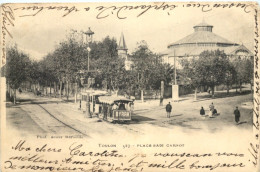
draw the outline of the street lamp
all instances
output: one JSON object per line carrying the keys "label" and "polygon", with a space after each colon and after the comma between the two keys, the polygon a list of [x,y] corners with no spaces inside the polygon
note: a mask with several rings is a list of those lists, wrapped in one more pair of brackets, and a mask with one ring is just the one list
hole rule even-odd
{"label": "street lamp", "polygon": [[91,31],[90,26],[87,32],[84,32],[85,35],[86,33],[86,41],[88,45],[87,49],[88,51],[88,72],[89,70],[89,65],[90,53],[91,49],[90,48],[90,44],[92,41],[94,33],[95,32]]}
{"label": "street lamp", "polygon": [[[89,74],[90,71],[89,65],[90,63],[90,54],[91,48],[90,50],[90,45],[92,41],[94,33],[95,32],[91,31],[90,26],[87,32],[84,32],[85,35],[86,33],[86,41],[88,45],[87,49],[88,53],[88,65],[87,70]],[[87,96],[86,111],[86,116],[88,116],[92,118],[92,114],[90,112],[90,108],[89,95]],[[87,84],[90,85],[90,83]],[[89,78],[88,81],[89,83]]]}

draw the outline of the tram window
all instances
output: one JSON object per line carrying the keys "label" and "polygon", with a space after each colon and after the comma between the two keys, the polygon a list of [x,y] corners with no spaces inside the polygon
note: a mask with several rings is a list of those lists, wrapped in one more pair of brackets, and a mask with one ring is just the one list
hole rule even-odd
{"label": "tram window", "polygon": [[121,110],[127,110],[125,108],[125,104],[122,103],[120,104],[118,109]]}

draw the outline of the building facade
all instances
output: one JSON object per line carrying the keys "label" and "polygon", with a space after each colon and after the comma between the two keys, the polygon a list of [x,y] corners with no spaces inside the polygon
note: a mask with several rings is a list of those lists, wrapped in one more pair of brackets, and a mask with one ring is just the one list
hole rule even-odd
{"label": "building facade", "polygon": [[213,51],[219,49],[220,51],[224,51],[227,56],[232,59],[237,58],[246,58],[253,57],[253,55],[242,43],[242,45],[235,43],[231,42],[228,40],[214,33],[213,32],[213,25],[210,25],[204,22],[194,26],[194,32],[191,34],[175,42],[168,45],[167,50],[161,52],[162,61],[165,63],[168,63],[172,65],[176,64],[176,68],[182,68],[179,62],[181,58],[187,58],[187,59],[199,57],[200,54],[204,51]]}

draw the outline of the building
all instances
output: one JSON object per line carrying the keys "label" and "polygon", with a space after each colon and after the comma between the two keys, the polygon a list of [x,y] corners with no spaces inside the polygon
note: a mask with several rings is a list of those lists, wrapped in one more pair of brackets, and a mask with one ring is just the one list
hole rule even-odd
{"label": "building", "polygon": [[213,32],[213,25],[210,25],[204,22],[194,26],[194,32],[191,34],[173,43],[169,44],[167,49],[163,52],[161,52],[162,57],[162,61],[165,63],[170,63],[168,64],[174,65],[174,58],[176,61],[176,68],[181,68],[179,61],[181,58],[185,58],[190,59],[188,58],[198,57],[202,52],[207,50],[212,51],[219,49],[220,50],[225,52],[229,58],[243,58],[252,57],[253,55],[243,44],[241,45],[231,42],[228,40],[214,33]]}
{"label": "building", "polygon": [[125,40],[123,33],[121,33],[121,35],[117,50],[118,51],[118,55],[120,58],[124,58],[125,60],[125,66],[126,70],[131,70],[132,68],[133,62],[130,58],[127,53],[127,49],[128,50],[126,45]]}

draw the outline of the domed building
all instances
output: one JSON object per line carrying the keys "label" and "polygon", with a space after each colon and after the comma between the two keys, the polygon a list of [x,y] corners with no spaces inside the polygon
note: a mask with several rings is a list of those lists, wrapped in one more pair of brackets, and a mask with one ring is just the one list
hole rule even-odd
{"label": "domed building", "polygon": [[243,44],[241,45],[231,42],[228,40],[214,33],[213,32],[213,25],[210,25],[204,22],[194,26],[194,32],[180,40],[175,42],[168,45],[168,49],[166,51],[162,52],[161,53],[162,57],[162,61],[165,63],[170,63],[168,64],[174,65],[174,57],[176,57],[176,67],[181,69],[181,65],[177,62],[181,58],[187,58],[198,57],[202,52],[207,50],[209,51],[213,51],[218,49],[222,51],[222,50],[231,58],[241,58],[252,57],[253,55]]}

